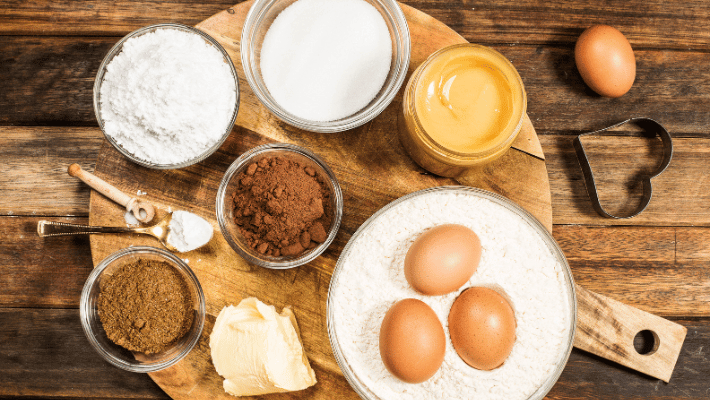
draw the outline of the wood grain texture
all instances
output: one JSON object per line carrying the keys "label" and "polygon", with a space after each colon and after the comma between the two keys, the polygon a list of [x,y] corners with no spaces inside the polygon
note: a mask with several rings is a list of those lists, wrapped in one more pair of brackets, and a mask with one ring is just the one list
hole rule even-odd
{"label": "wood grain texture", "polygon": [[[710,229],[697,227],[598,227],[575,225],[555,225],[553,235],[568,259],[576,282],[588,289],[649,312],[666,317],[680,317],[685,316],[710,317],[710,274],[707,268],[707,261],[710,256]],[[88,237],[72,237],[40,238],[36,235],[36,224],[40,217],[1,217],[0,224],[8,239],[0,243],[0,254],[6,255],[0,276],[0,307],[78,307],[80,290],[92,267]],[[334,243],[324,256],[326,261],[313,266],[323,273],[322,278],[329,281],[331,271],[327,264],[333,262],[356,229],[381,203],[386,204],[391,198],[373,191],[373,199],[363,202],[349,195],[346,222]],[[64,218],[54,217],[46,219],[77,223],[88,223],[87,218]],[[116,224],[122,224],[119,206],[105,200],[107,206],[115,207]],[[150,244],[158,246],[153,240]]]}
{"label": "wood grain texture", "polygon": [[[710,203],[710,137],[674,137],[674,156],[669,168],[654,181],[654,197],[645,212],[630,220],[616,220],[601,217],[592,209],[572,144],[572,135],[539,135],[549,179],[553,220],[557,224],[676,226],[710,226],[710,215],[707,211]],[[5,173],[0,175],[0,215],[87,215],[89,190],[87,186],[66,174],[66,167],[76,161],[91,172],[103,141],[99,128],[63,127],[0,127],[0,158],[7,160]],[[659,142],[654,143],[637,136],[608,136],[601,138],[584,138],[598,180],[600,196],[605,205],[614,208],[632,207],[641,195],[641,189],[631,184],[637,172],[652,169],[661,159]],[[402,194],[417,188],[455,182],[423,175],[420,184],[388,177],[387,168],[403,163],[412,164],[408,157],[390,149],[400,147],[395,134],[377,138],[375,133],[384,129],[379,122],[373,122],[345,137],[338,137],[331,153],[323,154],[331,165],[346,157],[348,146],[361,146],[373,137],[379,147],[361,155],[359,161],[339,169],[344,181],[364,180],[362,187],[380,179],[392,185]],[[302,141],[308,146],[316,145],[325,135],[285,130],[282,134],[271,133],[271,140]],[[500,165],[488,168],[487,174],[505,175],[508,166],[502,159]],[[249,139],[245,133],[245,144],[252,147],[264,143],[257,138]],[[475,186],[492,184],[463,177],[467,184]],[[217,168],[223,172],[231,161],[226,157]],[[361,176],[365,170],[372,172],[373,176]],[[250,147],[242,146],[235,151],[242,152]],[[190,173],[200,173],[204,169],[197,168]],[[512,198],[517,195],[502,193]],[[510,153],[508,157],[521,157]]]}
{"label": "wood grain texture", "polygon": [[[0,269],[0,307],[57,307],[76,306],[85,280],[93,268],[87,236],[66,237],[61,240],[46,240],[36,235],[37,223],[41,218],[33,217],[0,217],[0,229],[4,236],[0,243],[0,252],[3,256]],[[87,217],[80,218],[51,218],[59,222],[86,223]]]}
{"label": "wood grain texture", "polygon": [[120,38],[88,38],[54,37],[45,38],[37,37],[0,37],[0,74],[5,78],[0,81],[0,125],[25,125],[38,126],[47,125],[64,126],[71,125],[98,126],[94,118],[92,94],[93,82],[101,61],[110,48]]}
{"label": "wood grain texture", "polygon": [[[673,137],[699,137],[707,134],[710,123],[710,113],[705,112],[710,106],[710,70],[699,67],[708,64],[708,53],[699,51],[639,50],[635,52],[637,63],[637,78],[629,93],[618,99],[601,98],[585,86],[574,64],[573,45],[513,45],[493,44],[494,48],[510,59],[521,75],[528,97],[528,114],[538,134],[542,136],[551,134],[574,135],[603,128],[633,116],[651,117],[663,124]],[[99,64],[112,45],[118,41],[120,37],[0,37],[0,73],[8,78],[0,81],[0,123],[6,125],[71,125],[96,126],[92,103],[92,86]],[[234,41],[223,40],[222,44],[236,52]],[[244,75],[240,74],[240,85],[247,86]],[[267,121],[268,115],[260,115],[260,121]],[[258,127],[248,127],[260,132]],[[201,26],[209,31],[209,26]]]}
{"label": "wood grain texture", "polygon": [[555,225],[553,234],[567,258],[572,270],[576,283],[588,289],[649,312],[664,316],[710,316],[710,274],[707,268],[707,255],[710,250],[710,228],[638,227],[597,227],[573,225],[567,226]]}
{"label": "wood grain texture", "polygon": [[14,396],[28,398],[37,397],[78,398],[168,399],[161,389],[143,374],[133,373],[116,368],[105,361],[93,350],[83,332],[80,322],[79,310],[51,309],[12,308],[0,310],[0,373],[3,377],[0,381],[0,397]]}
{"label": "wood grain texture", "polygon": [[[0,397],[46,398],[169,399],[167,395],[145,375],[126,372],[116,368],[105,362],[90,346],[82,331],[78,309],[40,309],[12,308],[0,310],[0,373],[4,377],[0,383]],[[671,381],[667,384],[580,350],[574,349],[560,379],[546,398],[553,400],[585,399],[616,400],[623,398],[646,399],[706,399],[710,391],[710,382],[706,379],[710,374],[710,358],[707,345],[710,340],[710,320],[677,319],[673,321],[688,328],[688,334]],[[315,370],[319,379],[323,374],[323,370]],[[282,398],[269,395],[261,398]],[[341,399],[334,392],[332,398]]]}
{"label": "wood grain texture", "polygon": [[87,208],[89,193],[84,184],[77,179],[69,176],[66,171],[69,164],[76,162],[89,171],[93,171],[95,161],[104,137],[98,128],[26,127],[0,127],[0,158],[4,166],[0,175],[0,215],[43,215],[88,216]]}
{"label": "wood grain texture", "polygon": [[[576,289],[578,313],[574,346],[579,349],[587,351],[664,381],[669,382],[688,330],[683,326],[589,291],[578,285]],[[649,331],[653,336],[653,345],[647,354],[640,354],[634,347],[634,339],[641,331]]]}
{"label": "wood grain texture", "polygon": [[[521,73],[531,100],[528,111],[543,145],[550,182],[554,215],[554,234],[569,259],[576,281],[585,287],[650,312],[672,318],[688,328],[688,335],[669,385],[580,350],[574,350],[562,375],[547,399],[707,399],[710,395],[708,351],[710,303],[710,229],[706,225],[707,208],[702,209],[710,121],[708,87],[709,9],[705,1],[668,2],[659,0],[561,1],[522,0],[470,1],[421,0],[404,2],[433,16],[471,42],[490,44],[513,60]],[[146,376],[127,373],[104,364],[84,340],[78,320],[78,293],[91,263],[87,238],[55,238],[50,241],[31,236],[38,216],[56,220],[86,221],[90,189],[51,166],[78,161],[92,170],[102,140],[97,127],[89,144],[76,141],[77,126],[96,127],[91,104],[91,85],[102,56],[121,36],[141,26],[168,21],[194,24],[232,3],[193,1],[10,0],[0,4],[0,130],[0,170],[11,174],[0,174],[0,224],[9,234],[0,247],[0,397],[166,399],[167,395]],[[682,171],[675,174],[670,197],[656,196],[651,203],[667,214],[656,213],[657,222],[630,220],[614,226],[596,216],[587,202],[574,157],[564,143],[570,136],[607,126],[633,115],[653,117],[666,126],[674,138],[687,140]],[[572,45],[583,28],[596,22],[617,26],[629,38],[637,55],[638,77],[630,93],[620,99],[603,99],[586,89],[574,66]],[[352,221],[363,222],[371,211],[394,198],[379,187],[380,177],[361,175],[371,170],[340,170],[343,180],[360,182],[348,186],[356,194],[371,186],[372,198],[362,199],[346,195],[346,211]],[[628,195],[621,170],[609,179],[610,202]],[[331,250],[337,255],[358,222],[344,228]],[[381,162],[390,156],[373,154],[363,161]],[[327,275],[327,263],[311,266]],[[197,168],[186,174],[210,173],[209,169]],[[8,140],[21,124],[25,132]],[[44,163],[42,149],[55,161]],[[191,195],[180,191],[168,194],[177,197]],[[231,160],[221,159],[223,169]]]}
{"label": "wood grain texture", "polygon": [[[608,24],[616,27],[627,36],[634,49],[653,47],[688,49],[706,49],[708,45],[707,5],[701,0],[690,1],[669,8],[668,3],[661,0],[646,1],[640,0],[625,1],[621,0],[579,2],[558,0],[554,1],[533,0],[529,1],[506,0],[493,2],[466,0],[454,5],[443,0],[437,1],[413,0],[405,3],[423,11],[435,18],[443,21],[470,41],[485,43],[508,43],[512,45],[531,44],[573,44],[584,29],[595,24]],[[686,26],[692,20],[692,26]]]}
{"label": "wood grain texture", "polygon": [[[673,138],[674,155],[668,168],[653,180],[653,198],[644,212],[631,220],[615,220],[599,216],[593,209],[585,188],[581,171],[572,144],[572,136],[541,136],[541,142],[546,154],[548,171],[552,183],[553,219],[557,224],[574,224],[619,225],[623,224],[644,225],[699,225],[710,226],[710,214],[707,209],[710,202],[710,138]],[[583,142],[596,178],[599,196],[603,206],[613,213],[627,211],[636,207],[642,197],[642,188],[637,179],[639,173],[653,171],[662,159],[660,140],[650,141],[644,138],[631,136],[584,137]]]}
{"label": "wood grain texture", "polygon": [[159,23],[174,22],[193,25],[230,6],[235,2],[227,0],[205,2],[197,0],[173,0],[169,1],[123,0],[113,1],[91,0],[26,1],[14,0],[3,2],[4,12],[0,13],[0,35],[49,35],[122,36],[143,26]]}
{"label": "wood grain texture", "polygon": [[[710,11],[703,0],[696,0],[674,3],[671,8],[666,1],[622,0],[589,2],[528,0],[485,2],[469,0],[454,3],[443,0],[411,0],[404,3],[420,10],[445,23],[468,40],[476,43],[546,44],[573,44],[583,29],[594,24],[603,23],[617,27],[628,37],[634,49],[651,48],[707,50],[710,44]],[[105,1],[98,0],[60,1],[37,0],[29,1],[14,0],[3,2],[4,12],[0,13],[0,35],[49,35],[122,36],[142,26],[162,22],[177,22],[192,25],[234,4],[229,1],[204,2],[193,0],[175,0],[165,1],[127,0]]]}

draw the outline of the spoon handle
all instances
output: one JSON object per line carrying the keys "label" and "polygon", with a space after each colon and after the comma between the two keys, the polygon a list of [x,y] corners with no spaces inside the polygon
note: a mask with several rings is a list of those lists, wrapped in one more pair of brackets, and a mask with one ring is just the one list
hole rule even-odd
{"label": "spoon handle", "polygon": [[42,220],[38,222],[37,228],[38,236],[43,237],[66,235],[97,234],[106,233],[117,233],[136,232],[137,229],[125,227],[103,227],[83,225],[65,223]]}
{"label": "spoon handle", "polygon": [[87,171],[83,170],[79,164],[71,164],[68,169],[68,174],[81,180],[95,190],[121,205],[126,207],[132,198],[118,189]]}
{"label": "spoon handle", "polygon": [[74,163],[68,167],[68,174],[81,180],[100,193],[119,204],[123,206],[135,216],[140,222],[147,223],[151,221],[155,214],[155,210],[152,204],[134,197],[129,196],[117,188],[87,171],[83,170],[79,164]]}

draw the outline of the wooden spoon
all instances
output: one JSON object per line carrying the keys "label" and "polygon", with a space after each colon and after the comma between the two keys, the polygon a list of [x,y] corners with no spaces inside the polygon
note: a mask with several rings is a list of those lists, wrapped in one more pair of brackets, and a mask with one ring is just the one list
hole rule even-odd
{"label": "wooden spoon", "polygon": [[112,200],[123,206],[134,215],[137,220],[144,223],[150,222],[155,217],[155,209],[149,202],[133,197],[129,196],[103,180],[88,172],[82,169],[79,164],[74,163],[68,167],[68,174],[78,178],[90,186],[95,190]]}
{"label": "wooden spoon", "polygon": [[168,213],[165,217],[155,224],[151,226],[143,227],[103,227],[73,224],[42,220],[38,222],[37,228],[37,232],[40,237],[45,237],[69,235],[94,234],[127,233],[133,233],[150,235],[158,239],[163,246],[167,249],[174,252],[178,250],[167,241],[170,234],[170,222],[172,218],[172,213]]}

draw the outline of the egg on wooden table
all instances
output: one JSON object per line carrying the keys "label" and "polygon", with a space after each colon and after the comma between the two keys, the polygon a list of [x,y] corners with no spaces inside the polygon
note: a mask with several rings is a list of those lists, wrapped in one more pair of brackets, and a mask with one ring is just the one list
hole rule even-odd
{"label": "egg on wooden table", "polygon": [[575,48],[575,62],[580,74],[587,85],[601,96],[615,98],[622,96],[629,91],[634,82],[636,74],[636,61],[631,45],[623,34],[615,28],[605,25],[595,25],[585,30],[577,40]]}
{"label": "egg on wooden table", "polygon": [[516,337],[515,333],[516,323],[513,309],[505,298],[493,289],[482,287],[473,287],[464,290],[454,302],[448,315],[448,327],[451,340],[454,348],[462,359],[469,365],[480,370],[492,370],[502,365],[512,350]]}
{"label": "egg on wooden table", "polygon": [[443,327],[434,311],[425,303],[420,300],[408,298],[398,301],[387,312],[382,323],[379,338],[380,355],[388,371],[402,381],[410,383],[420,383],[425,381],[435,374],[444,360],[446,345],[446,341]]}
{"label": "egg on wooden table", "polygon": [[477,268],[481,257],[481,246],[479,237],[470,229],[464,226],[455,224],[443,224],[431,228],[420,235],[412,244],[408,250],[404,262],[405,277],[408,282],[417,292],[427,295],[443,295],[457,290],[470,279]]}

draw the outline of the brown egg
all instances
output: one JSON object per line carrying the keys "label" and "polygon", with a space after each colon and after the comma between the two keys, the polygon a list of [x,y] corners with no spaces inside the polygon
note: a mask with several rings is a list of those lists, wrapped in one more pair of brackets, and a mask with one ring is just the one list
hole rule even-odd
{"label": "brown egg", "polygon": [[405,299],[399,301],[392,306],[386,314],[382,323],[379,338],[379,348],[382,359],[387,369],[397,378],[408,383],[419,383],[425,381],[435,374],[444,360],[446,341],[443,327],[434,311],[425,303],[416,299]]}
{"label": "brown egg", "polygon": [[492,370],[502,365],[509,355],[514,345],[516,323],[513,310],[507,300],[494,290],[483,287],[472,287],[462,292],[453,304],[448,317],[449,332],[454,348],[462,359],[469,365],[480,370]]}
{"label": "brown egg", "polygon": [[478,236],[471,230],[465,226],[453,224],[446,224],[431,228],[420,235],[409,248],[404,261],[404,270],[406,279],[416,291],[426,295],[442,295],[457,290],[470,279],[477,268],[481,257],[481,245]]}
{"label": "brown egg", "polygon": [[623,95],[628,92],[634,82],[636,74],[636,65],[634,53],[629,42],[621,32],[611,26],[603,25],[595,25],[584,31],[577,40],[575,48],[575,59],[576,65],[585,83],[593,90],[602,96],[615,98]]}

